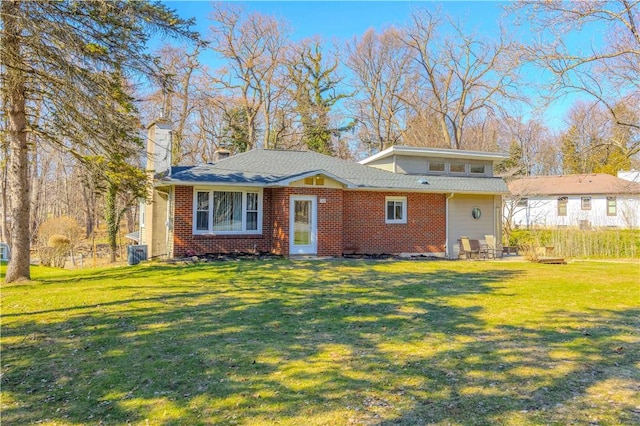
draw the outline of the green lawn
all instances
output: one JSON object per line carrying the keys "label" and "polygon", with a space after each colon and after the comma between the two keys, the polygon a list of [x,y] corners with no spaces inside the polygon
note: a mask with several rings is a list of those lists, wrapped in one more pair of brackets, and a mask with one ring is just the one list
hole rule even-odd
{"label": "green lawn", "polygon": [[130,267],[76,271],[33,268],[35,282],[2,286],[2,424],[224,424],[341,425],[500,424],[504,425],[571,424],[589,425],[638,424],[640,420],[640,355],[638,333],[640,322],[640,267],[638,263],[577,262],[565,266],[514,262],[410,261],[405,262],[276,260],[227,262],[193,265],[146,264]]}

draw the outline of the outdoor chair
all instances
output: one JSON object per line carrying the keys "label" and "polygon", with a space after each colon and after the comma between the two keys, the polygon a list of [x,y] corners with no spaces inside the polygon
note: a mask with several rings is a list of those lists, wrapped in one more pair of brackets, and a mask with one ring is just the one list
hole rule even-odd
{"label": "outdoor chair", "polygon": [[501,244],[497,243],[494,235],[484,235],[487,247],[488,256],[493,258],[502,257],[503,252],[503,248]]}
{"label": "outdoor chair", "polygon": [[461,236],[460,239],[461,244],[462,252],[466,259],[472,259],[475,253],[477,259],[480,255],[480,249],[479,245],[473,247],[468,237],[464,236]]}

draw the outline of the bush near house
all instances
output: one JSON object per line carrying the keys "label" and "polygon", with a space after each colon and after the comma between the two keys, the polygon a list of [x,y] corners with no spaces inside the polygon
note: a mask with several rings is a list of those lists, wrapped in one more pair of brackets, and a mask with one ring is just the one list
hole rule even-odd
{"label": "bush near house", "polygon": [[568,229],[537,229],[535,230],[514,230],[510,233],[508,246],[517,246],[524,252],[534,252],[536,247],[553,247],[553,254],[570,258],[610,258],[621,259],[638,258],[640,254],[640,230],[608,230],[604,229],[592,230]]}

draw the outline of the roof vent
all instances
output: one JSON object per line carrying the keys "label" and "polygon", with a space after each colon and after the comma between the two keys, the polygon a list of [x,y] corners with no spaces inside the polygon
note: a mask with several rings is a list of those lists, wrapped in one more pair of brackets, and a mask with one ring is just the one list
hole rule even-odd
{"label": "roof vent", "polygon": [[429,185],[429,183],[426,179],[423,179],[419,180],[419,182],[420,184]]}

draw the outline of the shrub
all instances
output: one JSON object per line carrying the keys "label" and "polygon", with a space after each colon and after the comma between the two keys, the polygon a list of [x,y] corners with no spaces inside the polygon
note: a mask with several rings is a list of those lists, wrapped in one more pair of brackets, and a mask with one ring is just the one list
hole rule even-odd
{"label": "shrub", "polygon": [[515,230],[510,234],[509,245],[518,246],[522,252],[531,256],[536,257],[536,247],[553,247],[555,255],[571,258],[637,258],[640,254],[640,231],[634,230],[607,230],[603,229],[589,230],[583,230],[572,228],[565,229]]}
{"label": "shrub", "polygon": [[42,223],[38,231],[38,251],[41,265],[59,267],[64,267],[67,256],[72,253],[78,242],[82,234],[82,229],[73,218],[67,217],[60,217],[49,219]]}

